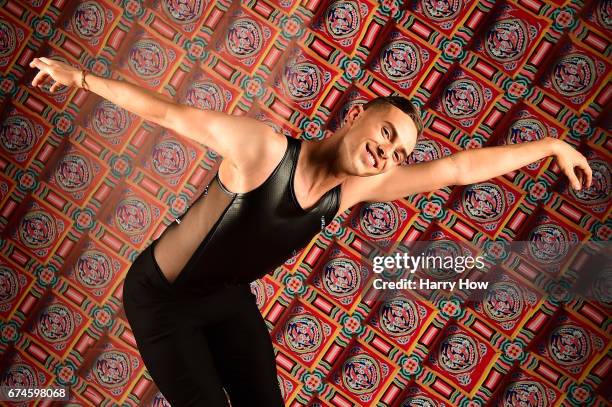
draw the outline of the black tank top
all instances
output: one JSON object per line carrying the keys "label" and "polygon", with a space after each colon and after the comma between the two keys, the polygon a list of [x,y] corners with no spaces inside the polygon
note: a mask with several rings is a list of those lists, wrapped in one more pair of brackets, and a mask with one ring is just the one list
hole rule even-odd
{"label": "black tank top", "polygon": [[293,182],[301,145],[301,140],[287,137],[287,147],[283,157],[272,173],[260,186],[246,193],[229,192],[222,184],[217,173],[207,189],[179,219],[167,228],[157,240],[152,243],[153,248],[166,238],[165,249],[155,251],[159,265],[166,255],[166,263],[181,258],[180,250],[185,261],[176,263],[178,269],[186,261],[176,279],[171,283],[172,289],[180,293],[200,295],[221,286],[249,283],[272,271],[304,246],[334,218],[339,206],[340,185],[326,192],[315,205],[306,211],[300,206],[295,195]]}

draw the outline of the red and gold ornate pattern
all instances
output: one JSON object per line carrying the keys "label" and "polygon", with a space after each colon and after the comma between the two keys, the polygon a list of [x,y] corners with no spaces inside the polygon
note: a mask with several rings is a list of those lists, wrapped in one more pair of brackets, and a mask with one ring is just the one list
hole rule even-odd
{"label": "red and gold ornate pattern", "polygon": [[294,137],[321,138],[325,129],[338,129],[350,105],[395,92],[413,99],[423,110],[427,131],[410,158],[411,163],[439,158],[464,149],[538,139],[547,135],[567,141],[585,153],[594,171],[594,187],[578,192],[569,189],[553,159],[545,159],[490,181],[465,187],[448,187],[389,203],[360,205],[328,227],[306,247],[252,286],[277,352],[278,378],[287,406],[514,406],[526,400],[537,406],[606,405],[610,398],[610,301],[600,287],[593,287],[593,301],[578,297],[560,303],[543,296],[545,283],[536,279],[528,257],[513,262],[507,277],[481,302],[466,302],[433,290],[377,300],[359,260],[394,250],[390,241],[456,239],[476,245],[491,241],[538,240],[542,249],[530,254],[548,262],[551,276],[565,272],[554,265],[558,255],[554,241],[611,240],[610,60],[611,41],[610,0],[553,0],[420,0],[406,3],[396,0],[263,0],[253,1],[93,0],[78,2],[55,0],[5,0],[0,10],[0,96],[2,103],[0,138],[0,362],[6,383],[43,386],[55,383],[71,386],[74,405],[167,405],[143,365],[121,306],[123,276],[136,255],[199,195],[214,173],[219,157],[203,146],[159,128],[82,90],[62,89],[53,94],[31,87],[30,59],[47,55],[92,70],[95,74],[130,81],[191,105],[255,117]]}

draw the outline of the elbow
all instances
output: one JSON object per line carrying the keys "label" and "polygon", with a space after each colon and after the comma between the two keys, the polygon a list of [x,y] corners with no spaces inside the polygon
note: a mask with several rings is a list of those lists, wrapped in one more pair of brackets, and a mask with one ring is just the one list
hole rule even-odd
{"label": "elbow", "polygon": [[190,122],[195,122],[186,106],[180,104],[170,103],[164,103],[159,112],[159,124],[164,127],[173,131],[182,136],[190,137],[189,133],[192,128]]}
{"label": "elbow", "polygon": [[454,154],[449,157],[451,158],[450,162],[449,171],[451,180],[450,185],[466,185],[470,183],[469,178],[469,171],[465,162],[466,160],[461,157],[461,154]]}
{"label": "elbow", "polygon": [[179,106],[171,103],[162,102],[160,108],[154,112],[155,117],[154,121],[160,125],[173,131],[177,131],[180,124],[178,117],[180,116],[179,111]]}

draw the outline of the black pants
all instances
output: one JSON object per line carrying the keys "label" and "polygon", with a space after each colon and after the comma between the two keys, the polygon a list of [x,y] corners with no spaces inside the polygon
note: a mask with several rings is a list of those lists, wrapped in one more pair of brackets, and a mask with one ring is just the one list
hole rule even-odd
{"label": "black pants", "polygon": [[267,328],[248,285],[240,285],[223,287],[201,298],[193,299],[181,297],[180,293],[175,293],[155,262],[152,253],[152,246],[148,246],[138,257],[129,270],[124,281],[123,296],[125,312],[135,337],[139,351],[147,369],[160,391],[173,407],[189,406],[224,407],[229,406],[224,389],[229,396],[233,407],[250,406],[278,407],[284,405],[278,382],[273,348]]}

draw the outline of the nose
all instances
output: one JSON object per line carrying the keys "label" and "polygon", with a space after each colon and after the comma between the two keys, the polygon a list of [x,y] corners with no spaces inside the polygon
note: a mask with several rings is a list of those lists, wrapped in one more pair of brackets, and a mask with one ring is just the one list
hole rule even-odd
{"label": "nose", "polygon": [[385,145],[379,144],[377,147],[377,152],[379,156],[380,157],[385,160],[388,158],[388,154],[390,150],[390,147]]}

